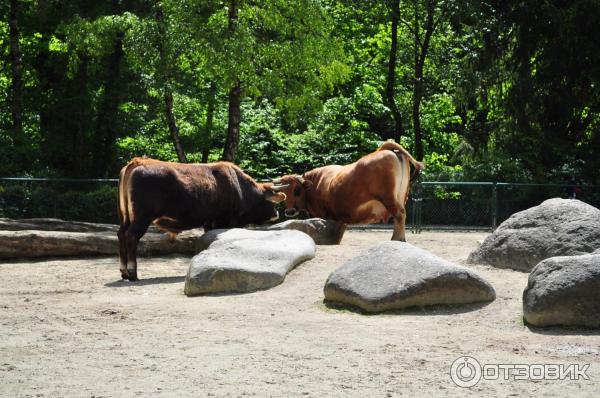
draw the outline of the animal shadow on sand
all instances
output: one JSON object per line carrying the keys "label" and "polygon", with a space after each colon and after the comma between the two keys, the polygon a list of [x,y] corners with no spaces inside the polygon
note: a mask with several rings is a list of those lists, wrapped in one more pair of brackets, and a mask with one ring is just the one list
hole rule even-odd
{"label": "animal shadow on sand", "polygon": [[[167,277],[159,277],[140,279],[137,281],[133,282],[121,279],[111,282],[106,283],[104,287],[116,288],[157,285],[160,284],[166,284],[181,283],[185,282],[185,276],[171,276]],[[227,291],[223,292],[204,293],[197,297],[213,297],[230,296],[247,295],[269,289],[259,289],[246,292]]]}
{"label": "animal shadow on sand", "polygon": [[161,284],[165,284],[180,283],[185,281],[185,276],[169,276],[167,277],[158,277],[141,279],[137,281],[133,282],[121,279],[111,282],[105,284],[104,287],[119,288],[126,287],[141,286]]}

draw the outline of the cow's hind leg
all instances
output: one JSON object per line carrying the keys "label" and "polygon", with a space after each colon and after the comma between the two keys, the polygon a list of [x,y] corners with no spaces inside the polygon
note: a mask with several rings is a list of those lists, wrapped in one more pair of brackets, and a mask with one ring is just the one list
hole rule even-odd
{"label": "cow's hind leg", "polygon": [[394,218],[394,231],[391,239],[393,240],[405,242],[406,241],[405,234],[405,230],[406,212],[403,206],[398,212]]}
{"label": "cow's hind leg", "polygon": [[137,249],[139,241],[146,231],[150,223],[151,222],[141,219],[137,219],[131,223],[131,224],[124,234],[127,253],[127,262],[126,277],[123,279],[129,279],[130,281],[134,281],[138,280],[137,271]]}
{"label": "cow's hind leg", "polygon": [[405,208],[402,204],[395,200],[383,201],[383,203],[388,211],[394,218],[394,231],[391,240],[398,241],[406,241],[405,234],[405,230],[406,212]]}
{"label": "cow's hind leg", "polygon": [[122,279],[127,279],[127,261],[128,257],[127,252],[127,248],[125,234],[129,226],[129,222],[128,221],[121,224],[117,234],[118,236],[119,248],[120,271]]}

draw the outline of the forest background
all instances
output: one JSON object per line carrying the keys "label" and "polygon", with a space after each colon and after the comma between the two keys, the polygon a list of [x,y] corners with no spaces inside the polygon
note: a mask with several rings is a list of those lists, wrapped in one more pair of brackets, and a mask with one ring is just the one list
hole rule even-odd
{"label": "forest background", "polygon": [[394,138],[427,164],[425,180],[537,182],[600,184],[600,0],[471,1],[467,0],[227,0],[113,0],[109,1],[11,0],[0,4],[0,49],[2,66],[0,77],[0,177],[118,177],[118,170],[134,156],[145,155],[165,160],[203,162],[224,159],[234,161],[255,178],[269,178],[334,163],[347,164],[375,149],[381,141]]}

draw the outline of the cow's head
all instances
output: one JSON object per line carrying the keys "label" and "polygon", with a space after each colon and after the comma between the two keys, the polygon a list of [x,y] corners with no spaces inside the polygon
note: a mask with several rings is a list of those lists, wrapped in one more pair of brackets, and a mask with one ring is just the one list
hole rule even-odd
{"label": "cow's head", "polygon": [[250,220],[250,223],[257,224],[261,224],[268,221],[273,221],[278,219],[279,215],[274,205],[282,202],[286,200],[286,196],[284,192],[279,192],[273,188],[273,184],[269,183],[259,184],[261,196],[257,203],[253,204],[251,213],[253,220]]}
{"label": "cow's head", "polygon": [[302,211],[308,212],[307,194],[308,194],[312,187],[312,182],[304,179],[301,175],[288,175],[274,180],[273,189],[286,195],[286,206],[285,213],[286,217],[295,217]]}

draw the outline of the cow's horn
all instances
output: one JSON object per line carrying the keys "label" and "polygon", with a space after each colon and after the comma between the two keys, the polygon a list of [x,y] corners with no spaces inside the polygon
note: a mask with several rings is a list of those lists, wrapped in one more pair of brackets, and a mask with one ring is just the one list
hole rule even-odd
{"label": "cow's horn", "polygon": [[273,179],[270,181],[275,184],[280,184],[281,182],[281,177]]}
{"label": "cow's horn", "polygon": [[273,185],[271,188],[273,191],[278,192],[283,190],[289,187],[291,185],[289,184],[284,184],[282,185]]}

